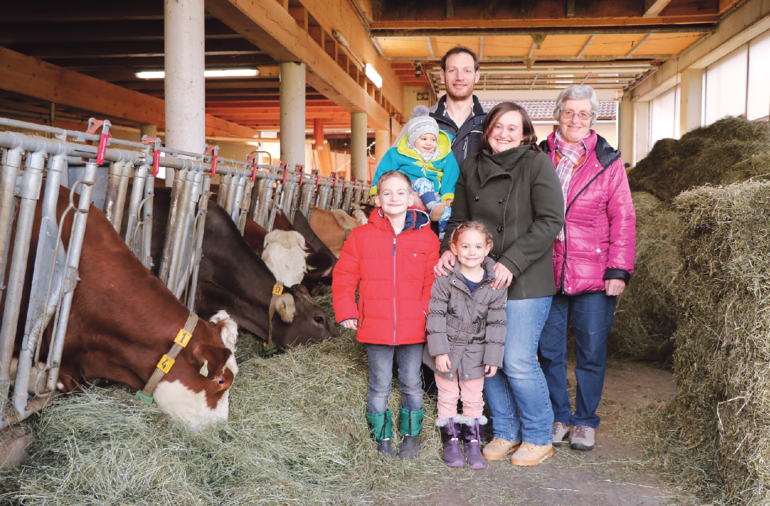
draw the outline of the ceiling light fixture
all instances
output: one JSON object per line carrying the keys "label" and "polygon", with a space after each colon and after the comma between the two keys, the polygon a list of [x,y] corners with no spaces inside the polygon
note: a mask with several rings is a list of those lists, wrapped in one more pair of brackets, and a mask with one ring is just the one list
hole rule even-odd
{"label": "ceiling light fixture", "polygon": [[[204,77],[208,78],[227,77],[256,77],[259,73],[259,69],[225,69],[221,70],[204,70]],[[144,79],[165,79],[165,71],[139,71],[135,73],[137,78]]]}
{"label": "ceiling light fixture", "polygon": [[374,68],[371,64],[367,63],[365,66],[365,74],[372,82],[377,88],[382,88],[383,82],[382,78]]}

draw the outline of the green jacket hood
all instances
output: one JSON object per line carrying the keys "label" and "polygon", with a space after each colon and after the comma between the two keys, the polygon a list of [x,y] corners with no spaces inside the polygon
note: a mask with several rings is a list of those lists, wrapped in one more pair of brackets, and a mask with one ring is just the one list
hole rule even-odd
{"label": "green jacket hood", "polygon": [[[437,141],[439,152],[439,157],[434,162],[445,158],[447,155],[452,154],[452,141],[450,135],[443,130],[439,130],[439,135]],[[416,150],[410,149],[407,144],[408,140],[408,135],[403,135],[397,146],[397,150],[399,154],[409,157],[422,162],[422,159],[419,155]]]}

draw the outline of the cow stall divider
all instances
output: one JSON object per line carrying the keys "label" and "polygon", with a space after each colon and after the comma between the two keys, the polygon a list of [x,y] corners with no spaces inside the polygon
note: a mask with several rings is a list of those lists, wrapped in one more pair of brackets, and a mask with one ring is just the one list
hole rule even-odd
{"label": "cow stall divider", "polygon": [[[278,167],[257,163],[259,152],[252,152],[245,162],[219,157],[217,146],[206,146],[201,154],[162,147],[160,139],[145,136],[140,143],[118,139],[109,135],[110,122],[91,120],[85,133],[8,119],[0,117],[0,150],[0,298],[4,303],[0,336],[0,396],[11,403],[0,416],[0,429],[25,419],[43,407],[55,391],[73,295],[78,279],[80,257],[90,205],[95,202],[143,265],[152,271],[152,222],[155,181],[161,167],[174,169],[170,206],[160,265],[156,268],[161,280],[190,310],[194,305],[208,203],[212,195],[212,176],[220,176],[216,199],[224,207],[243,235],[247,217],[271,230],[279,208],[292,221],[298,209],[310,220],[314,207],[327,210],[343,209],[350,214],[354,206],[366,202],[371,186],[362,181],[344,180],[335,173],[328,177],[284,164]],[[69,201],[61,218],[57,216],[60,185],[69,188]],[[25,278],[30,267],[33,273],[28,307],[22,308]],[[20,316],[26,318],[18,359],[13,357]],[[73,222],[68,245],[62,243],[62,224],[71,213]],[[36,208],[40,203],[42,212],[39,237],[32,238]],[[28,259],[32,239],[38,242],[33,266]],[[48,352],[42,353],[44,331],[51,329]]]}

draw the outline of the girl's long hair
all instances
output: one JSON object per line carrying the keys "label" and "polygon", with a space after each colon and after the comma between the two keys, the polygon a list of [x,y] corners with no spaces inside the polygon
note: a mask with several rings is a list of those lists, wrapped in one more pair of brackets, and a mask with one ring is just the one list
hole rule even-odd
{"label": "girl's long hair", "polygon": [[482,125],[482,144],[481,148],[475,155],[476,162],[480,160],[484,149],[491,149],[489,142],[489,137],[494,126],[503,115],[509,112],[515,111],[520,113],[522,120],[523,133],[521,145],[528,145],[534,150],[540,152],[542,151],[537,143],[537,136],[532,122],[525,109],[513,102],[502,102],[489,111]]}

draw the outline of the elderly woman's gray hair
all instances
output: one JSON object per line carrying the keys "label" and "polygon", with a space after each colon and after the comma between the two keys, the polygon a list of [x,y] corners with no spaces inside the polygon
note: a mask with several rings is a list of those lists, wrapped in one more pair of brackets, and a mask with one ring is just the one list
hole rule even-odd
{"label": "elderly woman's gray hair", "polygon": [[590,101],[591,113],[591,126],[593,126],[598,116],[600,105],[592,86],[582,85],[571,85],[561,92],[557,100],[553,115],[554,119],[558,122],[564,107],[564,103],[568,100],[582,100],[587,99]]}

